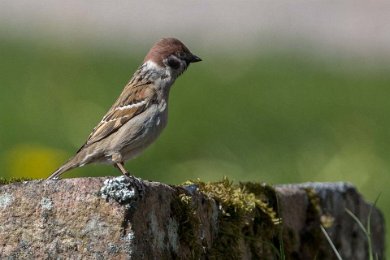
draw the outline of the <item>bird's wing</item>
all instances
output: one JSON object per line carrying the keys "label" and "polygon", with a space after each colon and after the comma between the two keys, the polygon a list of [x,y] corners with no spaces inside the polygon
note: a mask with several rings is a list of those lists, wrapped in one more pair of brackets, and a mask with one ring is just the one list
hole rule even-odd
{"label": "bird's wing", "polygon": [[127,85],[118,99],[103,118],[99,124],[97,125],[89,136],[86,142],[78,151],[78,152],[84,148],[107,137],[117,131],[122,126],[130,120],[144,111],[152,104],[156,102],[157,94],[154,88],[147,86],[153,83],[146,81],[144,82],[139,82],[135,85],[131,84]]}

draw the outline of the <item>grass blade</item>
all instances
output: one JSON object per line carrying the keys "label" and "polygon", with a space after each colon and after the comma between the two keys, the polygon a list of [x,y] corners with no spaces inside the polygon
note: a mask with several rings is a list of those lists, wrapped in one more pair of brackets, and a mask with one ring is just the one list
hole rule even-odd
{"label": "grass blade", "polygon": [[355,214],[348,209],[346,207],[345,210],[354,220],[358,225],[362,231],[363,231],[366,236],[368,235],[366,228],[364,226]]}
{"label": "grass blade", "polygon": [[325,236],[329,243],[336,256],[338,260],[342,260],[342,258],[336,248],[328,234],[323,226],[322,225],[320,226],[321,230]]}
{"label": "grass blade", "polygon": [[380,192],[374,202],[370,208],[367,218],[367,225],[365,228],[364,226],[355,214],[348,209],[345,209],[345,210],[354,220],[358,225],[360,228],[364,233],[366,237],[368,245],[369,259],[370,260],[374,260],[374,254],[372,246],[371,235],[371,217],[373,209],[376,205],[381,195],[381,193]]}

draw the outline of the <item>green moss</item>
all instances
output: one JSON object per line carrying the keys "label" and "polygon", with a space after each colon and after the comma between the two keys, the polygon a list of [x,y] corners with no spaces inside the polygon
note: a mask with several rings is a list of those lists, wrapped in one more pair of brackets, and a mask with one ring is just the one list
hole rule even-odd
{"label": "green moss", "polygon": [[219,210],[218,219],[218,232],[217,237],[208,253],[209,259],[218,259],[227,255],[232,259],[241,259],[242,242],[249,246],[252,254],[252,258],[257,258],[266,255],[277,255],[275,243],[278,233],[278,224],[280,224],[280,220],[277,213],[277,202],[275,192],[273,188],[265,184],[245,183],[235,184],[226,178],[221,181],[217,182],[206,183],[199,180],[195,181],[186,182],[185,185],[196,185],[199,191],[206,195],[207,197],[216,201]]}
{"label": "green moss", "polygon": [[245,182],[239,184],[245,192],[253,193],[257,199],[257,204],[259,208],[268,216],[270,221],[274,224],[280,224],[281,220],[278,215],[278,203],[275,190],[272,186],[262,183]]}
{"label": "green moss", "polygon": [[172,217],[177,220],[178,226],[178,235],[180,244],[184,245],[190,249],[190,255],[187,256],[187,258],[192,259],[199,259],[201,254],[202,246],[198,239],[200,236],[199,231],[200,221],[197,215],[192,199],[192,197],[187,194],[185,190],[182,190],[177,193],[174,200],[171,203],[171,212],[175,214]]}
{"label": "green moss", "polygon": [[323,259],[332,258],[327,249],[322,247],[328,243],[322,241],[326,239],[321,231],[320,226],[323,225],[329,227],[333,224],[333,217],[329,215],[324,213],[321,204],[320,198],[317,193],[313,188],[304,188],[307,195],[309,202],[308,208],[307,208],[305,228],[301,233],[301,250],[308,252],[312,252],[312,255],[317,257],[317,259]]}
{"label": "green moss", "polygon": [[320,199],[318,195],[313,188],[306,188],[305,190],[309,200],[310,205],[309,207],[312,217],[319,218],[320,224],[326,228],[330,228],[333,225],[334,221],[334,217],[329,214],[330,213],[325,213],[322,209],[320,203]]}
{"label": "green moss", "polygon": [[318,195],[313,188],[305,188],[305,191],[308,197],[310,207],[309,208],[315,216],[319,216],[322,215],[322,210],[320,204],[320,199]]}
{"label": "green moss", "polygon": [[10,178],[0,177],[0,185],[4,185],[18,182],[31,181],[32,179],[33,178],[22,177],[18,178],[12,177]]}

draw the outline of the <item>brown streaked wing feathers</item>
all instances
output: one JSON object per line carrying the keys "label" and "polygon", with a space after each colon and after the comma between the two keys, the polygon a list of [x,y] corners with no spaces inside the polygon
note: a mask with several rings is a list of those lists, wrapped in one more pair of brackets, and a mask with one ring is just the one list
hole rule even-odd
{"label": "brown streaked wing feathers", "polygon": [[[156,94],[153,88],[146,86],[153,83],[149,82],[139,82],[136,85],[130,84],[126,86],[117,100],[107,113],[103,118],[101,122],[97,125],[89,136],[86,142],[78,151],[78,152],[92,144],[101,140],[107,137],[115,132],[132,118],[136,116],[144,111],[148,108],[150,104],[154,102]],[[129,106],[133,104],[141,104],[141,105],[132,107],[127,109],[119,110],[115,110],[119,107]]]}

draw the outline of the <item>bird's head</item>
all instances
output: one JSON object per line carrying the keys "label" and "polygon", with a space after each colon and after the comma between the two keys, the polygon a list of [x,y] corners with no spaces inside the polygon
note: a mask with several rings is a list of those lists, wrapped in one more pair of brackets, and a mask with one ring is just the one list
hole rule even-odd
{"label": "bird's head", "polygon": [[165,69],[170,72],[172,76],[176,77],[183,73],[188,67],[192,63],[201,61],[201,59],[195,55],[191,53],[187,47],[183,43],[177,39],[173,38],[163,38],[156,43],[145,57],[144,62],[150,61]]}

